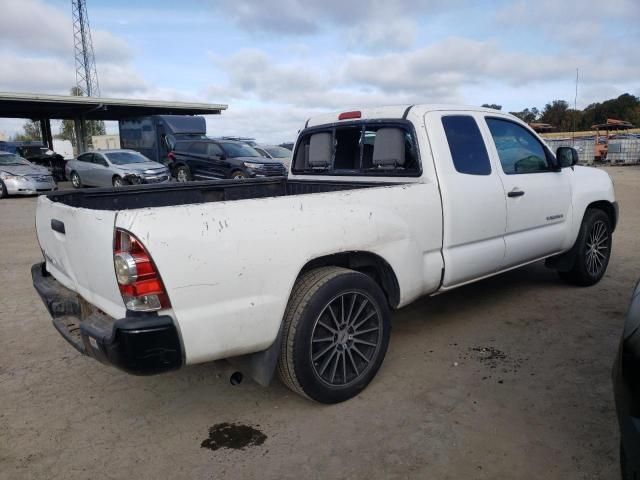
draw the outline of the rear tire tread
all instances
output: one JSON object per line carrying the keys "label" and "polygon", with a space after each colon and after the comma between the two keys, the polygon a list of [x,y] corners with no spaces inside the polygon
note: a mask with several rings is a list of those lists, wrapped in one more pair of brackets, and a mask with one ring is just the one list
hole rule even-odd
{"label": "rear tire tread", "polygon": [[294,351],[293,353],[295,335],[302,312],[315,293],[324,285],[339,275],[346,273],[350,273],[354,271],[341,267],[321,267],[302,274],[295,284],[284,315],[283,343],[278,364],[278,373],[281,380],[288,388],[302,396],[311,399],[304,391],[296,376],[294,365]]}

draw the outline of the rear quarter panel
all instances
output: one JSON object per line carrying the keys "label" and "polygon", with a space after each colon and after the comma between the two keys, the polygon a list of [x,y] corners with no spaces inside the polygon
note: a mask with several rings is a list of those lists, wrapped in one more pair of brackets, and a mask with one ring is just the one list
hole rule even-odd
{"label": "rear quarter panel", "polygon": [[132,232],[143,242],[157,266],[167,289],[186,352],[186,363],[195,363],[263,350],[275,340],[291,290],[300,271],[307,262],[320,256],[354,250],[372,252],[384,258],[395,271],[400,285],[402,305],[438,287],[442,268],[441,245],[441,210],[437,186],[431,182],[385,186],[348,191],[124,211],[118,214],[116,225]]}

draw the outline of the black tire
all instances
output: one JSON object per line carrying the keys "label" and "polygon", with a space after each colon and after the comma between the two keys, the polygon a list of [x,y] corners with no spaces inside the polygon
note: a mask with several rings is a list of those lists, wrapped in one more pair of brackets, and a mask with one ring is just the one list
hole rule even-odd
{"label": "black tire", "polygon": [[121,177],[117,175],[115,175],[112,179],[112,186],[116,188],[118,188],[128,184],[126,180],[125,180]]}
{"label": "black tire", "polygon": [[182,183],[187,182],[192,180],[192,176],[190,171],[188,167],[183,165],[179,166],[174,170],[173,175],[177,182]]}
{"label": "black tire", "polygon": [[5,198],[8,196],[7,190],[5,185],[1,179],[0,182],[0,199]]}
{"label": "black tire", "polygon": [[248,178],[248,176],[242,171],[239,170],[232,172],[230,178],[233,179],[239,180]]}
{"label": "black tire", "polygon": [[373,279],[363,273],[339,267],[322,267],[305,273],[297,280],[285,311],[283,341],[278,366],[279,377],[288,388],[301,395],[322,403],[331,404],[348,400],[362,391],[375,376],[384,358],[388,346],[390,330],[390,311],[383,292]]}
{"label": "black tire", "polygon": [[70,175],[70,180],[74,188],[82,188],[83,186],[81,179],[78,173],[74,171],[72,171]]}
{"label": "black tire", "polygon": [[599,209],[588,209],[585,213],[575,245],[576,253],[574,265],[569,271],[558,272],[561,278],[568,283],[581,286],[590,286],[596,284],[604,276],[610,259],[612,244],[611,222],[607,214]]}

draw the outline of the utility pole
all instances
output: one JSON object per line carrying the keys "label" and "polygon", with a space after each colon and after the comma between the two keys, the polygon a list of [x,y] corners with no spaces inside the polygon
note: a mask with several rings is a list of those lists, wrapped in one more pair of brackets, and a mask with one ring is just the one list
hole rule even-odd
{"label": "utility pole", "polygon": [[96,69],[94,52],[89,22],[86,5],[86,0],[72,0],[72,15],[73,25],[76,78],[76,85],[84,96],[96,97],[100,97],[99,83]]}
{"label": "utility pole", "polygon": [[[75,69],[76,83],[76,94],[81,96],[94,97],[100,97],[100,92],[97,71],[90,27],[86,4],[86,0],[72,0],[72,16],[74,40]],[[74,118],[74,124],[75,136],[77,143],[76,147],[78,154],[85,152],[90,144],[89,134],[84,116]]]}

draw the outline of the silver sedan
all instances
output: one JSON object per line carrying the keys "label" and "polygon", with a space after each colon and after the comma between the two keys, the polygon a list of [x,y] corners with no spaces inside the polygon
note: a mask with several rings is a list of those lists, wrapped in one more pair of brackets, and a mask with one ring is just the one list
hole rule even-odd
{"label": "silver sedan", "polygon": [[4,198],[8,195],[30,195],[55,190],[57,189],[57,185],[51,173],[47,168],[36,165],[21,157],[15,154],[10,153],[0,152],[0,198]]}
{"label": "silver sedan", "polygon": [[170,176],[169,171],[166,166],[150,160],[136,151],[118,149],[120,150],[104,150],[85,153],[66,163],[66,174],[76,189],[85,186],[110,186],[119,187],[125,185],[169,182]]}

